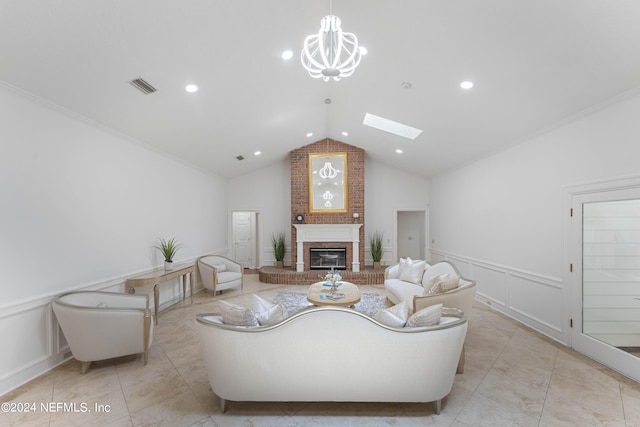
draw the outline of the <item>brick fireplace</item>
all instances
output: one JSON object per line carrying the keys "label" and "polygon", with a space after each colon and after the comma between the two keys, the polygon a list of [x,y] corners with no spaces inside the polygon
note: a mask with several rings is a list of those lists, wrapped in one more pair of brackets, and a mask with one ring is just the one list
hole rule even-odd
{"label": "brick fireplace", "polygon": [[[298,273],[310,269],[309,251],[311,247],[321,248],[346,247],[346,269],[355,272],[360,272],[360,265],[364,266],[364,224],[365,220],[364,201],[364,150],[342,142],[330,139],[324,139],[292,151],[290,155],[291,169],[291,234],[292,261]],[[320,153],[346,153],[347,196],[345,212],[311,212],[309,200],[309,154]],[[303,221],[295,220],[298,215],[302,215]]]}
{"label": "brick fireplace", "polygon": [[301,224],[295,224],[296,234],[296,272],[302,272],[310,269],[310,247],[318,248],[323,246],[328,247],[336,247],[341,242],[347,242],[346,249],[347,269],[356,272],[360,272],[360,238],[361,224],[315,224],[311,225]]}

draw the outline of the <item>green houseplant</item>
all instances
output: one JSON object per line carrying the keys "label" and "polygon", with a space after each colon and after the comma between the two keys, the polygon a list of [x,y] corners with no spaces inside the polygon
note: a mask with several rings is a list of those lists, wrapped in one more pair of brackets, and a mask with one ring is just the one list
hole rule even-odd
{"label": "green houseplant", "polygon": [[369,240],[370,238],[370,247],[372,258],[373,258],[374,268],[380,268],[380,264],[383,254],[383,233],[376,231],[370,235]]}
{"label": "green houseplant", "polygon": [[272,243],[277,267],[283,267],[283,262],[285,255],[286,250],[285,233],[283,232],[279,232],[272,235]]}
{"label": "green houseplant", "polygon": [[164,258],[164,262],[165,270],[173,270],[173,259],[178,249],[180,249],[182,245],[174,238],[169,239],[159,238],[158,243],[159,244],[152,246],[161,252]]}

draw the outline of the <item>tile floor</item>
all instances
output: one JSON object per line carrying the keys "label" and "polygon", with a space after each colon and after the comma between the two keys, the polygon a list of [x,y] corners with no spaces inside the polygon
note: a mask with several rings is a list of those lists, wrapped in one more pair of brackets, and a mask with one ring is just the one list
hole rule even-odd
{"label": "tile floor", "polygon": [[[0,398],[0,402],[30,403],[36,405],[36,412],[0,414],[0,426],[198,426],[418,426],[431,425],[454,426],[640,426],[640,385],[593,361],[481,305],[476,305],[470,316],[470,327],[466,343],[465,374],[457,375],[451,394],[444,400],[442,414],[434,415],[432,404],[308,403],[263,403],[229,402],[227,413],[222,414],[209,386],[194,330],[194,314],[216,311],[216,300],[223,298],[245,303],[253,292],[269,299],[282,286],[261,284],[255,275],[246,275],[244,291],[234,290],[215,298],[209,293],[196,294],[193,304],[179,303],[161,313],[147,367],[143,365],[140,356],[131,356],[93,364],[86,375],[81,375],[79,362],[72,360]],[[76,403],[75,412],[55,407],[48,411],[40,411],[40,402]],[[382,286],[371,286],[361,290],[384,293]],[[305,287],[286,286],[288,290]]]}

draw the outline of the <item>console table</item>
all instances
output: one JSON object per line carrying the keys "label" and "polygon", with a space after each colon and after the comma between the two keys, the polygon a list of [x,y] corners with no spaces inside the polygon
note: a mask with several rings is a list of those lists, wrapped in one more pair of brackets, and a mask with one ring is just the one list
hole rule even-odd
{"label": "console table", "polygon": [[193,302],[193,287],[194,279],[193,274],[195,270],[195,264],[178,264],[171,270],[155,270],[149,273],[127,279],[125,283],[128,292],[132,294],[135,293],[135,287],[154,285],[154,297],[155,319],[156,326],[158,322],[159,302],[159,284],[169,281],[176,278],[180,278],[183,290],[183,302],[186,296],[186,281],[185,276],[189,275],[191,305]]}

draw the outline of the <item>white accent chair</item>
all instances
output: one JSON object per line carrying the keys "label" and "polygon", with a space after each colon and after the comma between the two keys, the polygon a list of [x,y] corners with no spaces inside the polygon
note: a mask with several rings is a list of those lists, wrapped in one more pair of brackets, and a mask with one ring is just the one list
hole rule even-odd
{"label": "white accent chair", "polygon": [[243,276],[244,270],[242,265],[226,257],[217,255],[210,255],[199,258],[197,262],[199,272],[202,282],[204,288],[212,291],[214,295],[219,291],[221,291],[237,287],[243,288]]}
{"label": "white accent chair", "polygon": [[52,303],[53,310],[74,357],[82,363],[81,370],[82,374],[86,373],[92,361],[98,361],[127,355],[143,353],[144,365],[148,360],[148,352],[153,339],[153,324],[148,295],[134,295],[108,292],[90,291],[75,291],[61,294],[55,297]]}

